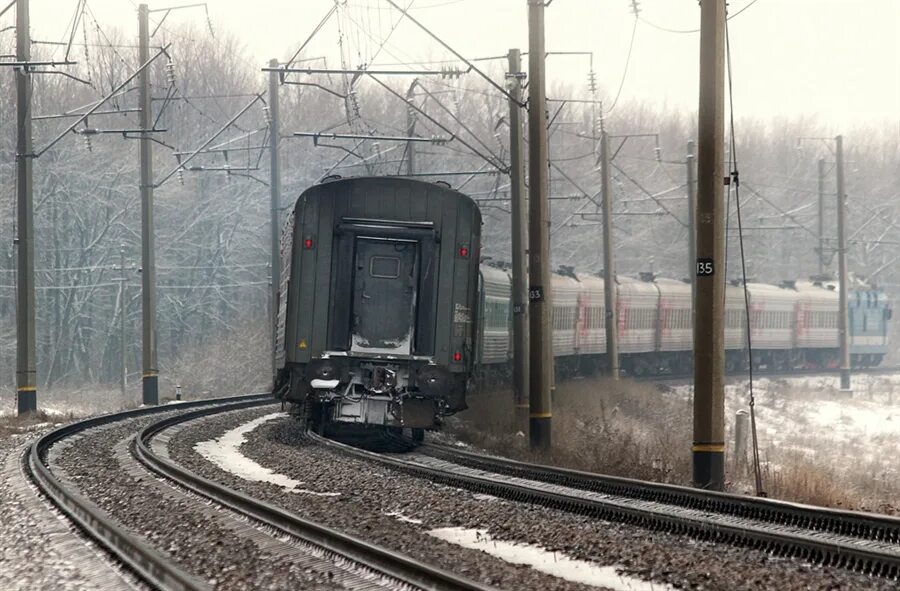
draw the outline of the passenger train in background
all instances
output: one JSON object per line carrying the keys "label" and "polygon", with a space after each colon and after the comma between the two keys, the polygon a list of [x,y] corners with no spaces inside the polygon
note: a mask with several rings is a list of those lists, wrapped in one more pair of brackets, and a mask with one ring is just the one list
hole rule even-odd
{"label": "passenger train in background", "polygon": [[[786,281],[779,285],[748,283],[751,336],[754,366],[780,370],[839,367],[838,312],[839,296],[836,282],[829,278],[813,278],[807,281]],[[690,282],[643,275],[639,278],[617,276],[616,281],[620,366],[626,374],[638,377],[659,374],[679,374],[691,367],[693,338]],[[565,266],[552,276],[553,353],[558,377],[602,371],[606,366],[604,279],[600,276],[576,272]],[[478,361],[481,373],[492,373],[508,365],[511,357],[510,272],[502,266],[481,265],[481,325]],[[860,367],[878,366],[886,355],[892,310],[882,290],[860,286],[849,290],[849,323],[852,365]],[[745,301],[742,284],[734,282],[726,287],[726,370],[732,373],[748,366]]]}
{"label": "passenger train in background", "polygon": [[[439,428],[444,417],[466,408],[466,397],[478,375],[507,375],[511,357],[510,276],[508,270],[480,262],[481,214],[474,200],[444,184],[403,178],[365,177],[344,179],[337,177],[307,189],[297,200],[283,233],[281,282],[275,307],[277,311],[275,396],[290,405],[291,413],[322,433],[396,433],[411,429],[412,440],[421,440],[425,430]],[[835,367],[838,363],[838,295],[833,282],[812,280],[781,285],[749,284],[750,322],[755,364],[781,369]],[[632,376],[685,372],[692,359],[691,286],[686,282],[644,275],[640,278],[616,277],[620,366]],[[552,334],[557,377],[593,373],[607,366],[603,278],[562,267],[552,278]],[[881,363],[886,351],[891,310],[883,292],[859,287],[850,292],[850,322],[853,363],[869,367]],[[742,286],[729,285],[726,294],[726,368],[736,372],[746,365],[747,326]]]}

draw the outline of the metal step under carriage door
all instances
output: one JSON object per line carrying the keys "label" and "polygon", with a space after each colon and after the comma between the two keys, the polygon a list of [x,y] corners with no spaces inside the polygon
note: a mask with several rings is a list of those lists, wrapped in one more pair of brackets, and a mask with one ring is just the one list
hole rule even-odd
{"label": "metal step under carriage door", "polygon": [[356,239],[356,254],[353,287],[353,320],[351,346],[351,352],[366,354],[409,355],[412,349],[417,304],[418,262],[419,242],[414,240],[366,237],[361,236]]}

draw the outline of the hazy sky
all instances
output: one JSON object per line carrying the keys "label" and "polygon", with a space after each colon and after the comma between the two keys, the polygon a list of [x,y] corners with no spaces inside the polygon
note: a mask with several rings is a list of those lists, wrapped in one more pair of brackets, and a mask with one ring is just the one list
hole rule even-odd
{"label": "hazy sky", "polygon": [[[900,123],[900,0],[759,0],[730,22],[736,113],[741,116],[768,118],[812,115],[835,133],[856,123],[884,123],[896,128]],[[697,106],[699,34],[665,32],[652,25],[680,31],[698,28],[700,11],[697,0],[640,0],[641,11],[622,97],[693,111]],[[622,77],[634,24],[630,0],[554,0],[547,10],[547,49],[553,51],[594,51],[594,69],[601,84],[614,95]],[[502,55],[511,47],[527,48],[526,0],[413,0],[411,13],[467,57]],[[335,0],[208,0],[209,13],[217,29],[227,29],[242,38],[254,62],[262,65],[270,57],[286,58],[297,48],[333,4]],[[354,52],[352,66],[367,59],[375,44],[389,29],[389,19],[398,15],[384,0],[345,0],[344,43]],[[413,59],[443,59],[449,54],[403,21],[375,62],[384,63]],[[31,0],[33,38],[61,39],[77,0]],[[136,31],[136,3],[131,0],[91,0],[87,1],[101,25]],[[585,57],[550,57],[547,68],[551,80],[566,80],[583,91],[589,67]],[[329,55],[329,66],[339,66],[336,22],[324,27],[305,55]],[[202,8],[173,13],[165,23],[206,23]],[[193,3],[198,0],[150,2],[151,9]],[[732,15],[748,5],[752,0],[730,0]],[[365,25],[369,37],[353,24]],[[411,0],[394,0],[406,6]]]}

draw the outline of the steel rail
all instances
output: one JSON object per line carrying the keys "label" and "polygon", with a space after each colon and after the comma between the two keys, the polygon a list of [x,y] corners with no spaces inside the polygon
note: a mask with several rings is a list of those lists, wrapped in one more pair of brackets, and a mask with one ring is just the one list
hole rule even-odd
{"label": "steel rail", "polygon": [[[535,465],[454,451],[455,456],[466,455],[465,462],[474,463],[473,455],[484,469],[467,467],[462,463],[440,466],[359,449],[309,433],[314,441],[344,454],[375,462],[408,474],[443,484],[513,500],[541,505],[565,511],[693,537],[714,542],[756,548],[777,554],[845,568],[890,579],[900,579],[900,545],[897,538],[900,520],[869,514],[823,509],[802,505],[626,479],[621,479]],[[598,478],[610,483],[607,491],[572,487]],[[788,517],[786,522],[779,522],[773,516],[779,513]],[[757,518],[754,512],[765,515],[766,519]]]}
{"label": "steel rail", "polygon": [[146,427],[135,437],[133,451],[138,460],[151,470],[187,489],[235,512],[321,549],[328,554],[341,557],[379,574],[421,589],[448,591],[488,591],[492,589],[467,579],[309,520],[198,475],[151,451],[151,440],[161,432],[175,425],[225,411],[234,410],[233,406],[226,408],[206,408],[166,418]]}
{"label": "steel rail", "polygon": [[26,451],[22,458],[23,468],[40,491],[89,538],[107,550],[131,572],[154,587],[162,589],[194,591],[211,589],[209,585],[184,570],[150,545],[134,536],[91,501],[75,491],[68,489],[52,471],[48,458],[49,449],[55,444],[90,429],[122,421],[165,412],[208,405],[217,406],[257,399],[272,400],[269,394],[186,402],[176,405],[148,407],[100,416],[69,424],[54,430],[35,441]]}
{"label": "steel rail", "polygon": [[662,500],[669,504],[705,511],[750,518],[782,525],[793,525],[819,531],[858,537],[867,540],[897,544],[900,552],[900,518],[870,513],[819,507],[786,501],[705,490],[683,486],[645,481],[531,463],[457,449],[444,445],[429,444],[423,447],[424,453],[467,466],[536,481],[564,486],[575,489],[647,500]]}

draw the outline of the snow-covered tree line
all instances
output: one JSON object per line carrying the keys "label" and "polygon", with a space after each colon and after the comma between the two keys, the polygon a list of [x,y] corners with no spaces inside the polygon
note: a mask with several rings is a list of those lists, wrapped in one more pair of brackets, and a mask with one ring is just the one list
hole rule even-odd
{"label": "snow-covered tree line", "polygon": [[[239,169],[234,172],[184,172],[155,190],[160,359],[164,393],[176,382],[212,390],[264,387],[268,374],[268,153],[250,148],[268,143],[267,115],[260,101],[219,138],[235,151],[201,156],[191,164]],[[121,371],[121,314],[127,319],[124,344],[131,382],[138,383],[141,369],[140,210],[137,143],[132,134],[69,135],[35,162],[39,387],[117,382]],[[397,174],[404,171],[410,145],[393,141],[328,139],[292,138],[296,130],[405,136],[412,116],[416,135],[450,141],[414,144],[416,172],[478,171],[496,174],[448,176],[444,180],[481,200],[485,219],[483,255],[495,261],[510,261],[508,177],[494,166],[508,162],[508,104],[500,92],[472,73],[459,78],[419,77],[411,104],[403,100],[413,78],[288,77],[325,86],[285,85],[280,88],[284,211],[303,189],[328,174]],[[767,121],[744,121],[738,114],[735,136],[749,277],[770,283],[817,272],[817,159],[827,159],[825,228],[832,271],[835,201],[832,143],[797,139],[845,134],[851,270],[899,293],[900,221],[900,145],[896,128],[835,129],[814,117]],[[688,139],[695,136],[695,116],[646,104],[623,103],[601,119],[611,136],[615,239],[619,273],[635,275],[645,270],[676,278],[688,276],[688,222],[684,163]],[[237,38],[195,28],[162,30],[153,43],[172,47],[152,68],[155,117],[154,177],[159,181],[177,165],[173,152],[192,152],[267,86],[261,64],[250,62]],[[550,102],[552,229],[553,263],[596,273],[602,266],[598,156],[595,139],[601,105]],[[15,88],[11,71],[0,77],[0,373],[6,391],[13,387],[15,362]],[[69,112],[100,99],[129,75],[137,65],[136,49],[125,47],[81,47],[78,66],[66,70],[89,84],[58,75],[36,74],[32,111],[37,116]],[[78,128],[135,129],[136,113],[93,116]],[[74,120],[70,118],[35,121],[35,146],[39,149]],[[547,92],[552,99],[591,98],[584,85],[556,85]],[[730,217],[728,276],[740,273],[735,215]],[[102,109],[135,109],[137,93],[133,84]],[[131,44],[128,35],[91,39],[98,44]],[[502,60],[487,71],[502,86]],[[53,48],[37,46],[36,53],[53,56]],[[120,280],[125,278],[124,299],[120,297]]]}

